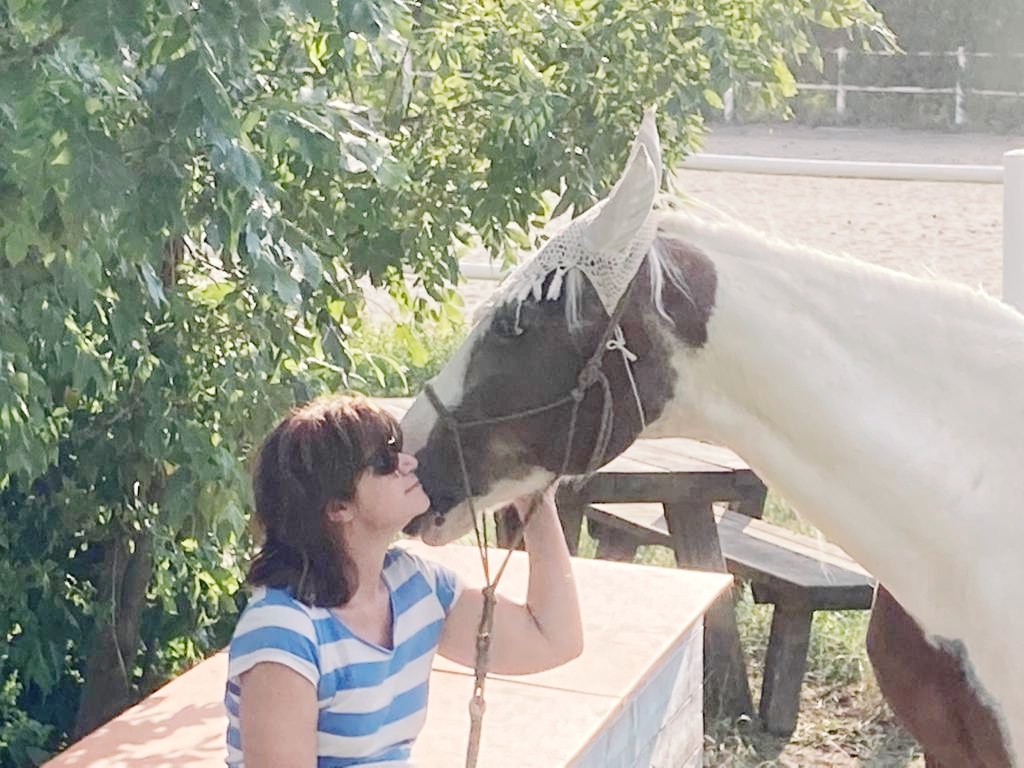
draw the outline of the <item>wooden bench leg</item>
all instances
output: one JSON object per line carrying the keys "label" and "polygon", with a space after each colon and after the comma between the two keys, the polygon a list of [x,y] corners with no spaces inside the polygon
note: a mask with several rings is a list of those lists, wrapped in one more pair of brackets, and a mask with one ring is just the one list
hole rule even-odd
{"label": "wooden bench leg", "polygon": [[518,513],[511,505],[494,513],[496,532],[496,546],[509,549],[518,541],[517,548],[522,549],[521,531],[522,527]]}
{"label": "wooden bench leg", "polygon": [[794,607],[776,604],[774,609],[771,630],[765,663],[764,678],[759,709],[761,719],[766,729],[773,734],[787,736],[793,732],[796,726],[799,708],[801,687],[806,667],[813,612],[804,607]]}
{"label": "wooden bench leg", "polygon": [[635,539],[627,534],[612,527],[598,523],[591,519],[587,519],[587,525],[592,537],[597,540],[596,551],[596,558],[624,562],[633,562],[637,546]]}
{"label": "wooden bench leg", "polygon": [[[575,494],[570,491],[563,492],[560,487],[556,497],[560,521],[570,554],[577,554],[584,514],[583,505]],[[514,506],[510,506],[495,513],[496,533],[496,545],[507,549],[519,538],[518,549],[524,549],[520,534],[522,526]]]}
{"label": "wooden bench leg", "polygon": [[[736,621],[734,589],[730,589],[711,606],[705,616],[704,647],[705,682],[704,690],[705,716],[711,718],[721,716],[734,717],[753,714],[753,706]],[[709,502],[685,501],[664,505],[666,518],[678,566],[716,572],[727,573],[712,507]]]}
{"label": "wooden bench leg", "polygon": [[584,515],[584,501],[576,491],[567,483],[562,483],[556,491],[556,503],[562,528],[566,538],[568,548],[571,555],[577,555]]}
{"label": "wooden bench leg", "polygon": [[733,510],[748,517],[761,519],[767,494],[767,489],[763,482],[754,475],[742,490],[742,499],[729,506]]}

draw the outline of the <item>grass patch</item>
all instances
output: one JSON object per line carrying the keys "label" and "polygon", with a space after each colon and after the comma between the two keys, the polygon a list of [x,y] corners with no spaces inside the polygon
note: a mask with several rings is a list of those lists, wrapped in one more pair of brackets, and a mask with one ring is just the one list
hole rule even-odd
{"label": "grass patch", "polygon": [[[814,617],[797,730],[789,739],[774,737],[762,730],[754,718],[708,723],[705,735],[704,765],[708,768],[851,768],[859,765],[874,768],[920,768],[925,764],[916,744],[894,720],[877,687],[866,652],[865,643],[869,611],[819,611]],[[738,627],[755,702],[761,688],[773,606],[754,604],[748,584],[739,583],[736,611]],[[792,531],[817,538],[822,535],[777,495],[768,493],[763,519]],[[664,567],[675,567],[675,558],[671,548],[660,546],[639,546],[635,562]],[[583,526],[579,555],[593,558],[597,546]]]}
{"label": "grass patch", "polygon": [[349,339],[349,345],[354,351],[349,379],[351,387],[370,397],[411,396],[419,392],[425,384],[437,374],[464,339],[468,330],[465,323],[450,318],[418,323],[392,322],[375,324],[367,323],[357,329]]}

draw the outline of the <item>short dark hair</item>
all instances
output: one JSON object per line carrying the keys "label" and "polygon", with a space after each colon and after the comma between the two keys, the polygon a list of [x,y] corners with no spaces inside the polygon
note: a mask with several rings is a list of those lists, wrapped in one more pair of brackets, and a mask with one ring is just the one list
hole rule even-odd
{"label": "short dark hair", "polygon": [[356,482],[369,456],[390,441],[400,441],[400,428],[395,418],[365,397],[336,395],[318,398],[293,410],[263,441],[252,472],[256,523],[263,541],[251,564],[247,578],[249,585],[285,588],[307,605],[328,607],[346,604],[355,589],[350,559],[337,527],[331,524],[326,513],[332,504],[353,499]]}

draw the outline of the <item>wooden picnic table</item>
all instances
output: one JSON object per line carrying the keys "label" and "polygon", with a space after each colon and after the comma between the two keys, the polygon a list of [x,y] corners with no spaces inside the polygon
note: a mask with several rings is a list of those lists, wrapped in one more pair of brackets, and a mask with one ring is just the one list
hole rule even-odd
{"label": "wooden picnic table", "polygon": [[[579,488],[567,483],[559,492],[558,505],[569,542],[578,537],[587,503],[661,502],[678,567],[727,573],[712,504],[727,501],[737,512],[760,519],[767,488],[743,460],[727,448],[684,438],[637,439],[625,452],[608,463]],[[736,621],[735,595],[730,589],[708,610],[705,620],[704,654],[705,668],[705,713],[733,716],[754,713]]]}
{"label": "wooden picnic table", "polygon": [[[726,448],[686,438],[638,439],[622,454],[597,471],[582,487],[564,483],[558,494],[559,511],[571,550],[575,555],[587,503],[657,502],[663,505],[678,567],[728,573],[719,542],[713,507],[714,502],[729,502],[737,512],[760,518],[767,488],[741,458]],[[706,614],[704,649],[705,669],[705,712],[735,716],[754,712],[735,617],[735,596],[731,591],[716,602]],[[377,402],[400,419],[411,405],[411,398],[377,398]]]}

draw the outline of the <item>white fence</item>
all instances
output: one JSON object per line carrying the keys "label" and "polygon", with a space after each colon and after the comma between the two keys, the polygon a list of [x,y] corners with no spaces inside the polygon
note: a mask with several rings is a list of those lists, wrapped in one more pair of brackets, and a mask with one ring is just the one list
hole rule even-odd
{"label": "white fence", "polygon": [[[862,93],[948,96],[953,99],[954,123],[959,126],[967,122],[966,100],[972,95],[1002,98],[1024,99],[1024,90],[1011,91],[975,88],[967,86],[967,76],[971,59],[1024,59],[1024,54],[998,54],[983,52],[969,52],[962,46],[952,52],[910,52],[904,53],[869,51],[855,51],[856,55],[872,57],[896,57],[901,56],[927,58],[943,57],[955,59],[957,64],[955,81],[949,87],[927,87],[908,85],[886,86],[856,85],[845,83],[846,65],[851,53],[848,49],[841,47],[827,53],[836,57],[836,83],[796,83],[798,91],[810,92],[815,91],[835,92],[835,113],[842,118],[847,112],[846,98],[848,93],[855,92]],[[725,120],[732,120],[735,112],[735,100],[731,88],[725,96]]]}
{"label": "white fence", "polygon": [[1001,184],[1004,179],[1004,168],[1000,166],[974,165],[930,165],[918,163],[863,162],[721,155],[713,154],[697,154],[687,158],[684,163],[685,169],[780,175],[792,175],[843,178],[860,178],[911,181],[926,181]]}
{"label": "white fence", "polygon": [[1003,290],[1004,301],[1024,312],[1024,148],[1004,154],[1004,183]]}

